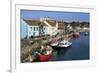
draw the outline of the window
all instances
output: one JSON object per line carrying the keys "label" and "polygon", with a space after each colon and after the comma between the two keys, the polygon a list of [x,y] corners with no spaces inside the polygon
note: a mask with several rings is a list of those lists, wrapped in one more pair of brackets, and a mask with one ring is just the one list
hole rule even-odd
{"label": "window", "polygon": [[35,36],[35,32],[33,32],[33,36]]}
{"label": "window", "polygon": [[44,29],[45,31],[45,26]]}
{"label": "window", "polygon": [[37,26],[37,30],[38,32],[38,28]]}
{"label": "window", "polygon": [[44,29],[47,30],[47,27]]}
{"label": "window", "polygon": [[32,27],[30,27],[31,29],[32,31]]}
{"label": "window", "polygon": [[45,35],[45,32],[42,33]]}
{"label": "window", "polygon": [[35,32],[35,28],[34,26],[34,30]]}

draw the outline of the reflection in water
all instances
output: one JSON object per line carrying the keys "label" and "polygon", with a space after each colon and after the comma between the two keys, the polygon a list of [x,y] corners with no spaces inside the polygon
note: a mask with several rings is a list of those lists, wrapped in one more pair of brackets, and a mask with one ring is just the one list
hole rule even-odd
{"label": "reflection in water", "polygon": [[66,48],[58,48],[55,50],[53,50],[57,52],[57,56],[58,55],[61,56],[59,55],[64,55],[69,49],[70,48],[72,47],[68,47]]}
{"label": "reflection in water", "polygon": [[71,47],[72,46],[65,48],[58,48],[54,49],[52,58],[49,60],[54,61],[62,61],[67,57],[66,54],[67,52]]}

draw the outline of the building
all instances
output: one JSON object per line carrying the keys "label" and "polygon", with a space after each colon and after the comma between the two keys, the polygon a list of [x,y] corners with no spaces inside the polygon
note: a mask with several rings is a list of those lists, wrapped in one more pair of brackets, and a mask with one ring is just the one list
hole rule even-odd
{"label": "building", "polygon": [[21,37],[22,38],[27,38],[28,34],[28,24],[22,19],[21,18],[21,22],[20,29],[21,27],[20,31],[21,35],[20,33]]}
{"label": "building", "polygon": [[22,18],[21,23],[21,35],[22,33],[21,37],[23,38],[27,37],[28,38],[37,36],[48,35],[52,36],[57,34],[57,33],[62,31],[63,33],[64,28],[64,24],[60,21],[50,20],[52,19],[46,18],[40,18],[40,20],[23,20]]}
{"label": "building", "polygon": [[47,25],[42,22],[41,22],[38,20],[25,20],[25,21],[28,25],[28,37],[33,36],[39,36],[48,34],[48,29]]}

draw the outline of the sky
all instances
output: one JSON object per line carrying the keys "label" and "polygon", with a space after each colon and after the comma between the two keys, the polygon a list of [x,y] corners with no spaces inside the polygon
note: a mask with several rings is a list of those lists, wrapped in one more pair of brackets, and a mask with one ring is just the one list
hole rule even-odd
{"label": "sky", "polygon": [[91,20],[88,18],[90,18],[90,14],[85,12],[86,13],[80,12],[68,12],[54,11],[49,11],[35,10],[21,10],[21,18],[24,19],[28,19],[32,20],[37,19],[39,20],[40,17],[50,17],[51,19],[58,20],[62,20],[70,22],[73,21],[79,21],[80,22],[87,21]]}

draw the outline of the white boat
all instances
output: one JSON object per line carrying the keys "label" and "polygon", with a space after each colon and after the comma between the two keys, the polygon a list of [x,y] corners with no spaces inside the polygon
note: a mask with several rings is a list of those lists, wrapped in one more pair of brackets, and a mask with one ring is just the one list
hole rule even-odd
{"label": "white boat", "polygon": [[58,47],[62,47],[65,48],[71,46],[73,44],[71,42],[63,40],[64,41],[61,41],[58,45]]}
{"label": "white boat", "polygon": [[56,43],[53,43],[50,45],[55,47],[58,46],[58,42],[54,42]]}
{"label": "white boat", "polygon": [[50,45],[53,47],[61,47],[65,48],[71,46],[73,44],[71,42],[63,40],[64,41],[62,41],[58,43],[59,42],[53,43]]}

